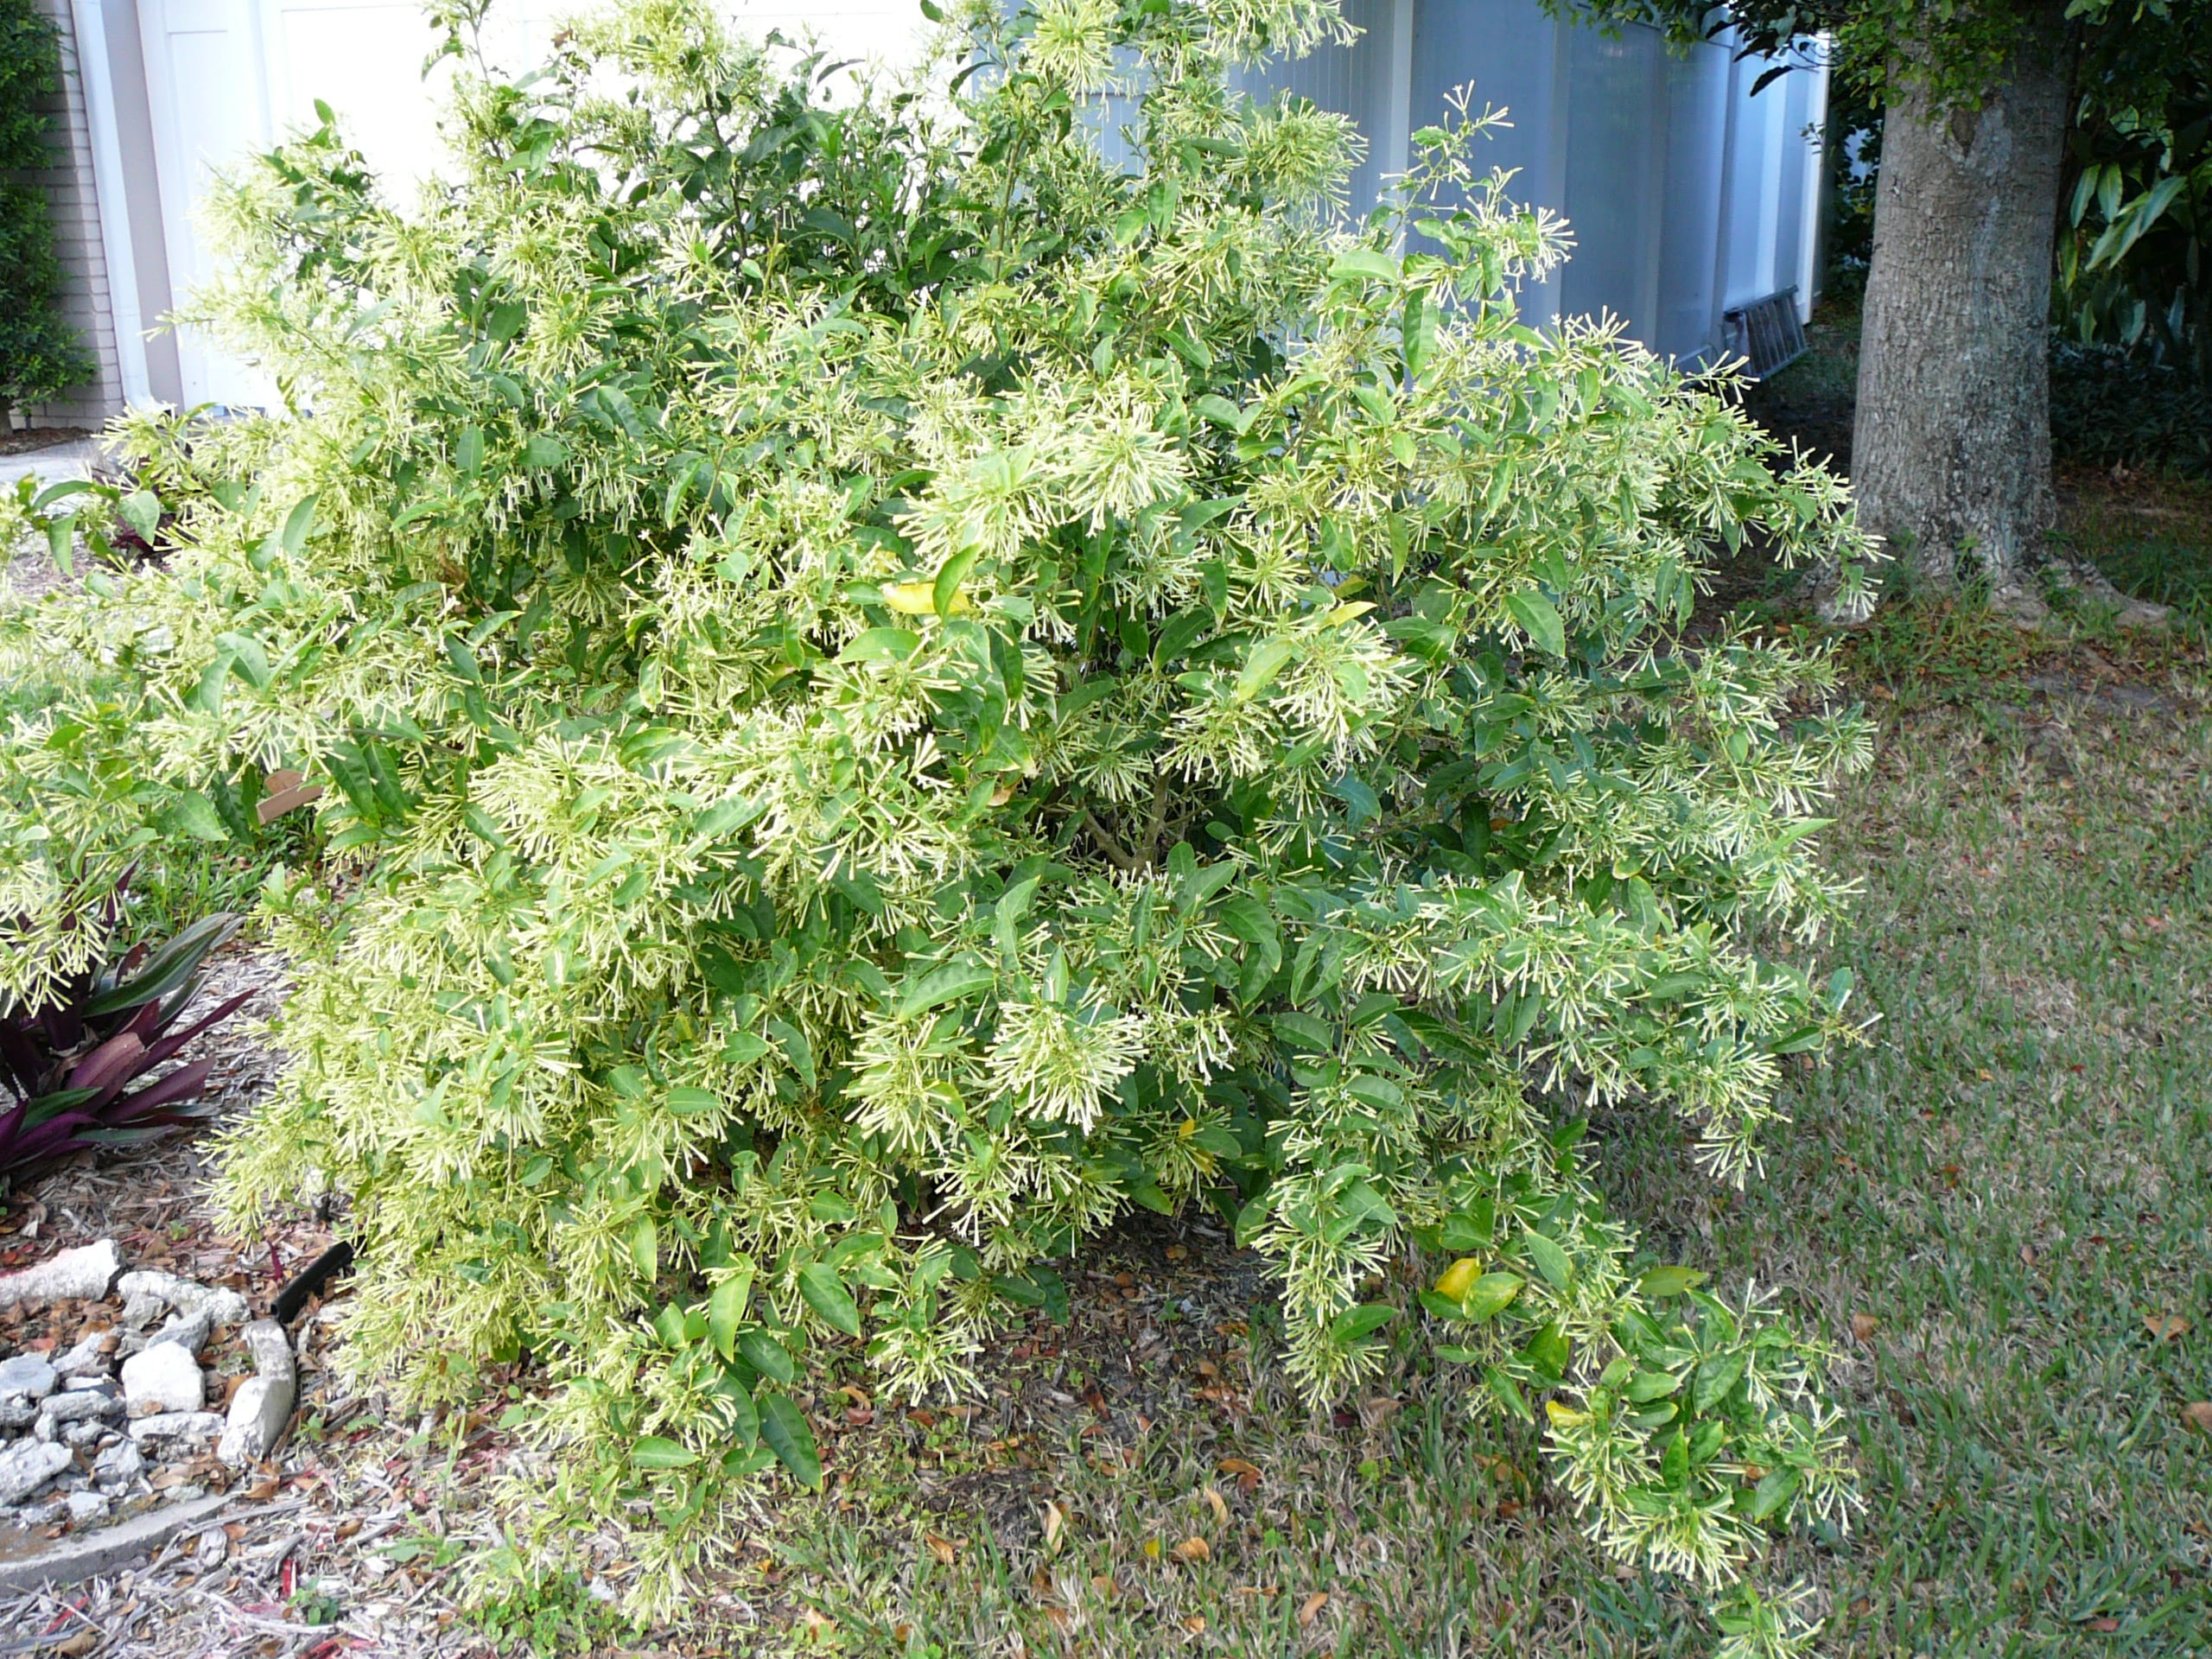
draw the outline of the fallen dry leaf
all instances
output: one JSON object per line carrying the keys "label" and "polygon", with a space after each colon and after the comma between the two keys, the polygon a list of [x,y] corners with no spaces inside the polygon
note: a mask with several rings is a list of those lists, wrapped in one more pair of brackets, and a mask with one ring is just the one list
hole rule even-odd
{"label": "fallen dry leaf", "polygon": [[2183,1407],[2183,1418],[2199,1430],[2212,1436],[2212,1401],[2196,1401]]}
{"label": "fallen dry leaf", "polygon": [[924,1543],[929,1553],[940,1566],[949,1567],[954,1564],[957,1554],[957,1548],[953,1541],[934,1533],[926,1533],[924,1536]]}
{"label": "fallen dry leaf", "polygon": [[1220,1492],[1213,1487],[1209,1485],[1202,1489],[1203,1498],[1213,1513],[1217,1522],[1226,1525],[1230,1516],[1227,1505]]}
{"label": "fallen dry leaf", "polygon": [[1851,1329],[1853,1338],[1863,1344],[1870,1342],[1879,1327],[1880,1321],[1873,1315],[1858,1312],[1851,1316]]}
{"label": "fallen dry leaf", "polygon": [[1047,1502],[1044,1507],[1044,1535],[1047,1549],[1057,1548],[1065,1530],[1066,1511],[1055,1502]]}
{"label": "fallen dry leaf", "polygon": [[1118,1595],[1118,1586],[1115,1579],[1108,1574],[1093,1575],[1090,1581],[1094,1589],[1103,1598],[1110,1599]]}
{"label": "fallen dry leaf", "polygon": [[2190,1330],[2190,1322],[2178,1313],[2159,1315],[2145,1315],[2143,1322],[2154,1341],[2168,1341],[2176,1339]]}
{"label": "fallen dry leaf", "polygon": [[1257,1466],[1241,1458],[1230,1457],[1220,1459],[1217,1466],[1219,1471],[1236,1478],[1240,1490],[1248,1495],[1255,1491],[1262,1479],[1262,1474]]}
{"label": "fallen dry leaf", "polygon": [[1203,1537],[1193,1535],[1175,1545],[1171,1553],[1177,1560],[1188,1564],[1200,1563],[1210,1560],[1211,1548]]}
{"label": "fallen dry leaf", "polygon": [[1180,1622],[1181,1628],[1190,1634],[1196,1635],[1203,1635],[1207,1628],[1207,1622],[1204,1616],[1195,1614],[1184,1618]]}
{"label": "fallen dry leaf", "polygon": [[1326,1591],[1317,1591],[1307,1597],[1302,1603],[1298,1612],[1298,1622],[1302,1628],[1311,1628],[1330,1598]]}
{"label": "fallen dry leaf", "polygon": [[91,1653],[99,1642],[99,1634],[95,1630],[81,1630],[54,1644],[49,1651],[66,1659],[76,1659]]}

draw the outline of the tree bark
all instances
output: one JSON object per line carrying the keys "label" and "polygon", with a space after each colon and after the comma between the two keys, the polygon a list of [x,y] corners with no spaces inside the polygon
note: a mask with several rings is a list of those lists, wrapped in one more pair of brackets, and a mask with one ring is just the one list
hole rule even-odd
{"label": "tree bark", "polygon": [[2064,0],[2032,0],[2004,69],[1975,107],[1942,99],[1909,72],[1894,85],[1887,109],[1863,327],[1853,441],[1853,483],[1862,522],[1937,580],[1979,569],[1999,596],[2034,601],[2029,585],[2056,519],[2049,419],[2048,324],[2055,226],[2075,41],[2064,16]]}

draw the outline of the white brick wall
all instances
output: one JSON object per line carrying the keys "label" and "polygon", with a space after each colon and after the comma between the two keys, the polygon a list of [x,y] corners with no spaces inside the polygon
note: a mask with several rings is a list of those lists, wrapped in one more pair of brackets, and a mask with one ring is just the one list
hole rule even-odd
{"label": "white brick wall", "polygon": [[40,0],[40,9],[54,20],[60,36],[61,87],[41,104],[53,118],[48,137],[56,164],[31,176],[46,191],[59,258],[64,273],[63,312],[99,365],[92,379],[50,403],[16,412],[16,421],[34,426],[99,426],[124,406],[95,188],[85,103],[68,0]]}

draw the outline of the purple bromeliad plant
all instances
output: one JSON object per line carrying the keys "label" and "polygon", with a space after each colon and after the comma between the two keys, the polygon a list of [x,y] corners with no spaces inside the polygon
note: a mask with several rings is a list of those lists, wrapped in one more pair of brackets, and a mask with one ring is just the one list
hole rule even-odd
{"label": "purple bromeliad plant", "polygon": [[[136,1141],[204,1117],[213,1109],[200,1097],[215,1063],[204,1058],[160,1072],[197,1037],[236,1011],[251,993],[230,996],[188,1026],[178,1023],[202,989],[202,963],[238,930],[238,918],[223,912],[201,919],[155,948],[136,947],[110,964],[86,971],[38,1001],[0,1013],[0,1075],[14,1098],[0,1115],[0,1189],[16,1176],[86,1147]],[[119,882],[109,908],[119,912],[123,887]]]}

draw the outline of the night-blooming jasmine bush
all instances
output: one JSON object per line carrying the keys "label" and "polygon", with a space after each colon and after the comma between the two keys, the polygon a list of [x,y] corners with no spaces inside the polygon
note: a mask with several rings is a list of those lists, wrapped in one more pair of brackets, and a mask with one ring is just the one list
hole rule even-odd
{"label": "night-blooming jasmine bush", "polygon": [[229,1139],[226,1194],[238,1217],[326,1185],[349,1192],[362,1265],[346,1352],[423,1403],[466,1399],[486,1363],[526,1353],[555,1385],[535,1428],[561,1496],[638,1526],[639,1606],[662,1607],[730,1535],[752,1472],[820,1473],[801,1400],[810,1351],[851,1343],[893,1395],[956,1390],[1009,1313],[1065,1296],[1051,1267],[1131,1207],[1218,1206],[1280,1271],[1290,1378],[1319,1402],[1378,1369],[1394,1306],[1361,1297],[1417,1243],[1432,1254],[1421,1313],[1481,1408],[1536,1417],[1593,1537],[1630,1559],[1713,1585],[1732,1576],[1765,1523],[1844,1516],[1853,1502],[1842,1436],[1815,1389],[1821,1357],[1744,1292],[1712,1295],[1606,1215],[1575,1147],[1591,1107],[1643,1102],[1681,1114],[1717,1180],[1753,1176],[1782,1060],[1851,1034],[1846,984],[1752,951],[1807,952],[1845,894],[1814,856],[1820,803],[1869,745],[1823,654],[1687,626],[1707,557],[1755,536],[1788,562],[1862,556],[1839,482],[1758,435],[1723,394],[1598,327],[1526,327],[1512,296],[1564,256],[1565,230],[1478,171],[1480,119],[1415,134],[1416,164],[1364,227],[1342,227],[1339,194],[1358,140],[1338,117],[1230,92],[1234,67],[1342,32],[1326,0],[1073,0],[971,8],[948,29],[946,91],[828,94],[810,70],[730,42],[683,0],[649,0],[575,29],[537,79],[461,78],[449,179],[393,206],[329,127],[280,149],[219,198],[240,263],[200,310],[281,390],[281,409],[217,428],[139,423],[131,442],[178,496],[174,556],[15,626],[15,670],[95,660],[107,690],[18,728],[3,782],[43,837],[9,843],[26,939],[126,823],[215,835],[245,779],[294,769],[327,839],[326,867],[270,884],[267,909],[297,967],[284,1086]]}

